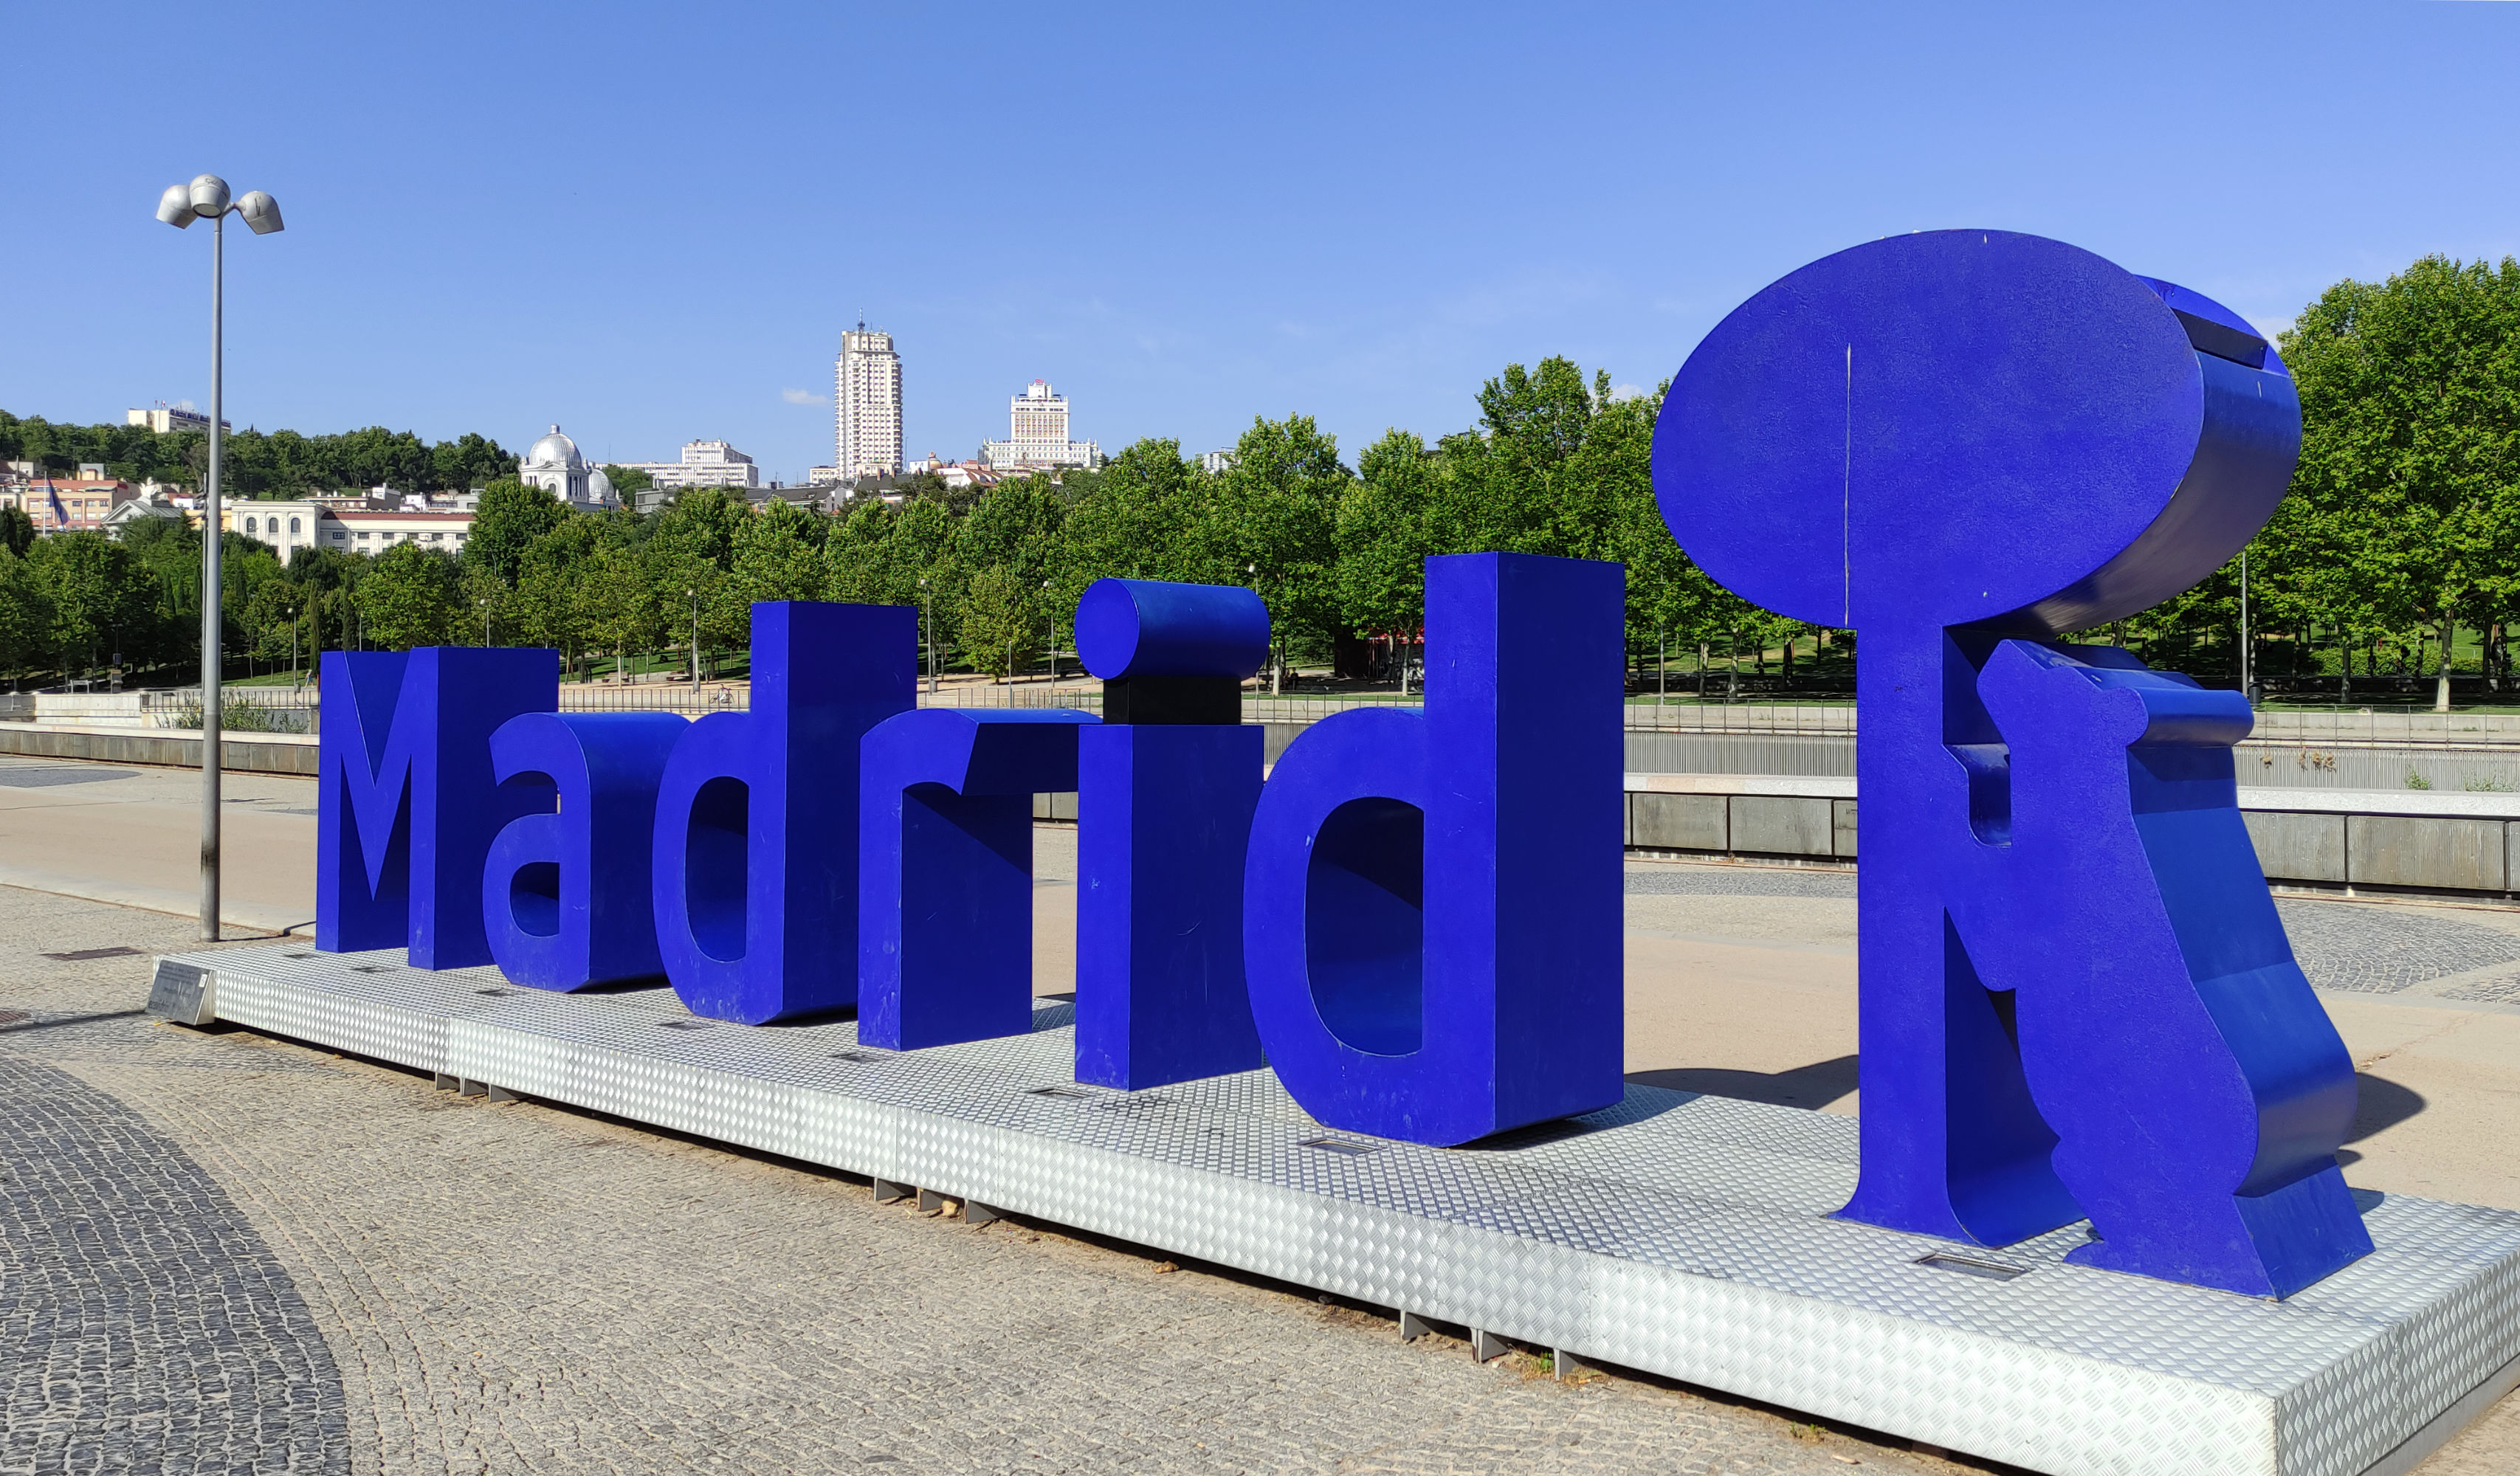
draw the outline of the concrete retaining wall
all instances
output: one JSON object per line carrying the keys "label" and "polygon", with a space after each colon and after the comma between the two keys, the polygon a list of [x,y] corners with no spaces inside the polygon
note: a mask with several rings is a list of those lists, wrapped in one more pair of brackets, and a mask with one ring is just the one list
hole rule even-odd
{"label": "concrete retaining wall", "polygon": [[[64,725],[0,724],[0,754],[199,768],[202,759],[200,734],[139,729],[74,727]],[[220,748],[223,767],[231,771],[315,776],[318,772],[318,740],[310,735],[254,734],[223,738]]]}
{"label": "concrete retaining wall", "polygon": [[[2332,790],[2406,790],[2411,778],[2434,792],[2520,792],[2520,744],[2423,742],[2307,743],[2288,739],[2251,739],[2238,745],[2234,759],[2243,785]],[[1626,769],[1634,773],[1852,778],[1855,773],[1855,738],[1849,734],[1678,732],[1630,729],[1626,734]]]}
{"label": "concrete retaining wall", "polygon": [[[2251,786],[2240,789],[2242,815],[2265,874],[2273,882],[2506,897],[2520,892],[2520,794],[2303,790]],[[1842,865],[1857,857],[1857,803],[1853,781],[1813,778],[1629,774],[1627,845],[1633,850]]]}

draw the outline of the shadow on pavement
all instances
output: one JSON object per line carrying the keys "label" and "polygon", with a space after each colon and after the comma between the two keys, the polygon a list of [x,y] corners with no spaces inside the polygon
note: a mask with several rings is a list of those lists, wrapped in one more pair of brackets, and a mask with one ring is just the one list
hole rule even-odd
{"label": "shadow on pavement", "polygon": [[1684,1092],[1817,1110],[1854,1094],[1858,1085],[1858,1055],[1849,1054],[1774,1073],[1720,1068],[1674,1068],[1629,1073],[1627,1082]]}
{"label": "shadow on pavement", "polygon": [[2359,1098],[2357,1111],[2347,1142],[2360,1141],[2419,1114],[2428,1106],[2427,1098],[2405,1087],[2366,1072],[2358,1074]]}

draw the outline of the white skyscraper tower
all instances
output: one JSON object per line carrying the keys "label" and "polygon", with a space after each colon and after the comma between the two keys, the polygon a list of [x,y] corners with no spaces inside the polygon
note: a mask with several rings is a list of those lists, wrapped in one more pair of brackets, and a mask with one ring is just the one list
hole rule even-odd
{"label": "white skyscraper tower", "polygon": [[903,464],[901,371],[889,333],[868,330],[862,320],[856,330],[844,332],[835,367],[835,467],[844,479],[873,475],[898,475]]}
{"label": "white skyscraper tower", "polygon": [[983,442],[982,461],[993,470],[1032,470],[1069,466],[1092,467],[1100,464],[1099,446],[1094,442],[1070,441],[1068,404],[1046,380],[1036,380],[1011,399],[1010,439]]}

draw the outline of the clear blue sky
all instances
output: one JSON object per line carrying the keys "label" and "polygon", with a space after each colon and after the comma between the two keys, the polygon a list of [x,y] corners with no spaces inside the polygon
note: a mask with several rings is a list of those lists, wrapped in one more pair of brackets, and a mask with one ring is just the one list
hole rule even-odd
{"label": "clear blue sky", "polygon": [[1257,415],[1313,414],[1351,454],[1393,425],[1433,436],[1470,424],[1476,387],[1508,363],[1561,354],[1650,388],[1733,303],[1809,258],[1918,227],[1989,226],[2049,234],[2199,289],[2274,327],[2338,277],[2384,275],[2430,251],[2467,258],[2520,252],[2520,4],[1391,6],[1333,5],[1198,6],[9,6],[12,93],[0,129],[11,224],[0,236],[0,408],[66,421],[111,420],[154,398],[206,400],[207,233],[154,222],[158,191],[204,169],[278,196],[290,229],[271,239],[231,232],[228,408],[235,423],[324,432],[380,423],[435,439],[476,429],[518,451],[556,420],[600,458],[670,458],[687,438],[727,437],[788,481],[830,457],[831,357],[861,311],[903,350],[908,450],[962,457],[1006,427],[1006,397],[1037,376],[1070,395],[1077,432],[1114,449],[1144,435],[1175,435],[1192,451],[1229,443]]}

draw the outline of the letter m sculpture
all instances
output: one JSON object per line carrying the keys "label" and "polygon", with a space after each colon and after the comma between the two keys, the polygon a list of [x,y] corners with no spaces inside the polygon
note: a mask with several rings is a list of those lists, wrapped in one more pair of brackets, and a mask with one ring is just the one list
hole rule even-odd
{"label": "letter m sculpture", "polygon": [[490,843],[509,820],[551,807],[551,786],[497,785],[489,738],[505,721],[521,713],[557,710],[558,653],[544,649],[424,648],[406,652],[326,652],[322,658],[316,947],[327,952],[407,947],[411,965],[434,969],[492,963],[483,921],[480,875]]}

